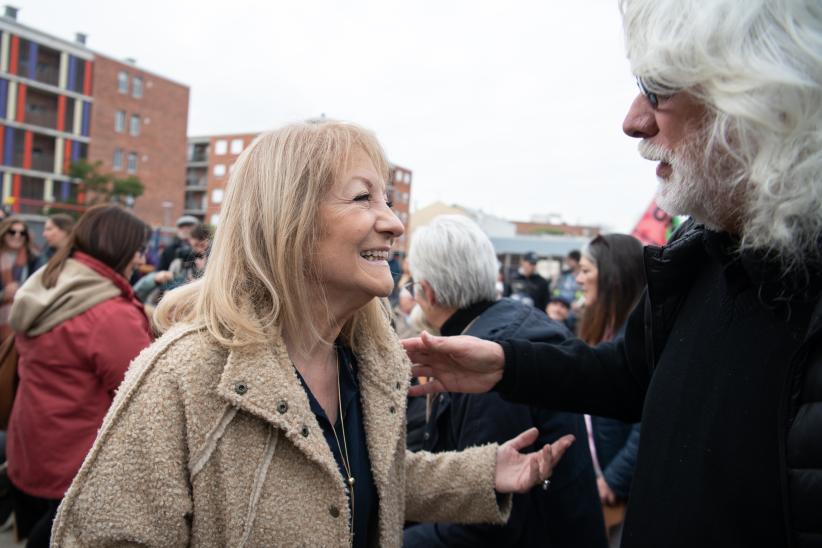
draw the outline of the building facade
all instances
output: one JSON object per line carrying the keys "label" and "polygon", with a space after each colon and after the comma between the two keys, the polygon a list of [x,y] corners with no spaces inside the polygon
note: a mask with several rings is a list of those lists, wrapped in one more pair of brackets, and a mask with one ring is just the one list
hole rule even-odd
{"label": "building facade", "polygon": [[0,20],[0,175],[3,203],[16,214],[41,215],[56,211],[82,212],[87,206],[87,198],[81,184],[69,176],[72,161],[100,162],[100,171],[118,178],[134,175],[144,184],[144,194],[133,202],[135,213],[152,225],[170,226],[183,209],[182,193],[186,161],[186,134],[189,88],[140,68],[133,63],[116,61],[86,48],[82,34],[72,43],[18,23],[14,8],[7,8]]}
{"label": "building facade", "polygon": [[[240,153],[257,137],[257,133],[236,134],[189,137],[188,142],[187,163],[184,195],[185,213],[197,217],[202,221],[215,226],[219,223],[220,210],[231,170]],[[395,213],[407,227],[409,220],[412,173],[410,169],[391,164],[388,183],[389,200],[393,201]],[[393,249],[404,254],[407,248],[407,236],[403,235]]]}

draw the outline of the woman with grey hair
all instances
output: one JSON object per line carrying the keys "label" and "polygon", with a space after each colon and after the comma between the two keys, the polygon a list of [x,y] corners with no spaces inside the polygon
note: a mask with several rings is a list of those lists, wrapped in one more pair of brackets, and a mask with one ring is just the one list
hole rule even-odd
{"label": "woman with grey hair", "polygon": [[[571,336],[563,326],[548,319],[545,313],[528,304],[508,298],[496,300],[497,258],[490,240],[474,222],[463,216],[443,215],[415,231],[411,242],[409,259],[418,305],[428,320],[445,338],[465,334],[487,339],[506,338],[559,342]],[[505,526],[456,524],[452,522],[425,523],[406,528],[404,545],[408,548],[435,546],[518,547],[549,545],[553,547],[602,547],[606,545],[602,515],[597,496],[590,455],[585,444],[574,444],[568,451],[552,477],[551,489],[538,489],[514,497],[511,517]],[[497,394],[451,394],[432,399],[422,444],[423,449],[439,453],[502,441],[525,429],[536,428],[541,432],[536,445],[550,442],[566,434],[585,435],[585,427],[581,416],[506,402]]]}

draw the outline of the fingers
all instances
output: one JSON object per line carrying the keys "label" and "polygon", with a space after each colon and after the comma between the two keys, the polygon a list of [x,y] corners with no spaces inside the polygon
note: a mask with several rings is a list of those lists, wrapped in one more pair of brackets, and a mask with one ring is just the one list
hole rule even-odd
{"label": "fingers", "polygon": [[413,351],[418,351],[424,348],[422,341],[419,337],[404,339],[400,341],[403,347],[406,352]]}
{"label": "fingers", "polygon": [[412,397],[423,396],[429,394],[441,393],[447,391],[442,384],[442,383],[435,379],[434,379],[426,383],[409,387],[408,395]]}
{"label": "fingers", "polygon": [[411,373],[412,371],[412,376],[417,377],[433,377],[435,376],[433,368],[428,366],[422,365],[417,364],[412,366]]}
{"label": "fingers", "polygon": [[556,465],[568,449],[575,441],[575,437],[569,434],[562,437],[550,445],[550,449],[552,458],[552,466]]}
{"label": "fingers", "polygon": [[516,437],[506,442],[505,445],[508,445],[518,452],[534,443],[539,435],[538,428],[533,427],[517,435]]}

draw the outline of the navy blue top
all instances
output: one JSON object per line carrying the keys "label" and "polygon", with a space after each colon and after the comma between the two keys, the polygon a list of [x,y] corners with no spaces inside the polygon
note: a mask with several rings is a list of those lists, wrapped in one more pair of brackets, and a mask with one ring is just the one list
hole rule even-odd
{"label": "navy blue top", "polygon": [[[364,548],[369,545],[369,538],[377,533],[377,519],[378,497],[372,476],[370,459],[366,443],[366,436],[363,424],[358,382],[356,376],[357,363],[353,352],[345,346],[337,345],[340,370],[340,391],[342,407],[342,417],[338,416],[336,423],[333,427],[324,411],[299,373],[297,374],[309,400],[310,407],[323,431],[327,443],[335,459],[348,492],[347,475],[343,462],[343,452],[346,444],[352,475],[355,479],[353,504],[349,495],[349,508],[352,516],[353,548]],[[343,430],[341,420],[344,420],[345,442],[343,440]],[[342,447],[338,449],[337,438]]]}

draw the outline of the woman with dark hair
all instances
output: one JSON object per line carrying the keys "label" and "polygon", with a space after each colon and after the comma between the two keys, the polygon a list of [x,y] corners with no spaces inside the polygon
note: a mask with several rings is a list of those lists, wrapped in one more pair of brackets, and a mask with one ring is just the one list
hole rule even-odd
{"label": "woman with dark hair", "polygon": [[8,323],[9,312],[16,293],[21,284],[36,270],[39,260],[26,223],[20,217],[9,217],[0,222],[0,340],[5,340],[11,333]]}
{"label": "woman with dark hair", "polygon": [[131,360],[151,342],[148,320],[128,281],[133,270],[140,264],[150,229],[144,222],[117,205],[105,204],[89,208],[79,220],[65,245],[57,251],[45,268],[39,270],[18,290],[9,321],[16,334],[15,343],[20,356],[18,364],[19,384],[8,425],[7,460],[18,534],[29,539],[27,546],[48,546],[52,521],[59,503],[94,441],[98,429]]}
{"label": "woman with dark hair", "polygon": [[42,234],[47,246],[41,258],[41,265],[44,265],[56,252],[68,242],[68,238],[74,224],[74,220],[69,214],[59,213],[49,216],[44,225]]}
{"label": "woman with dark hair", "polygon": [[[576,279],[584,296],[585,308],[579,328],[579,337],[592,346],[620,335],[628,316],[638,301],[646,285],[642,244],[634,237],[622,234],[610,234],[596,237],[583,249],[580,264],[580,271]],[[640,425],[625,423],[614,419],[585,415],[600,497],[606,516],[606,526],[620,524],[624,513],[624,503],[628,497],[638,449]],[[620,528],[613,528],[608,532],[612,545],[619,543]]]}

